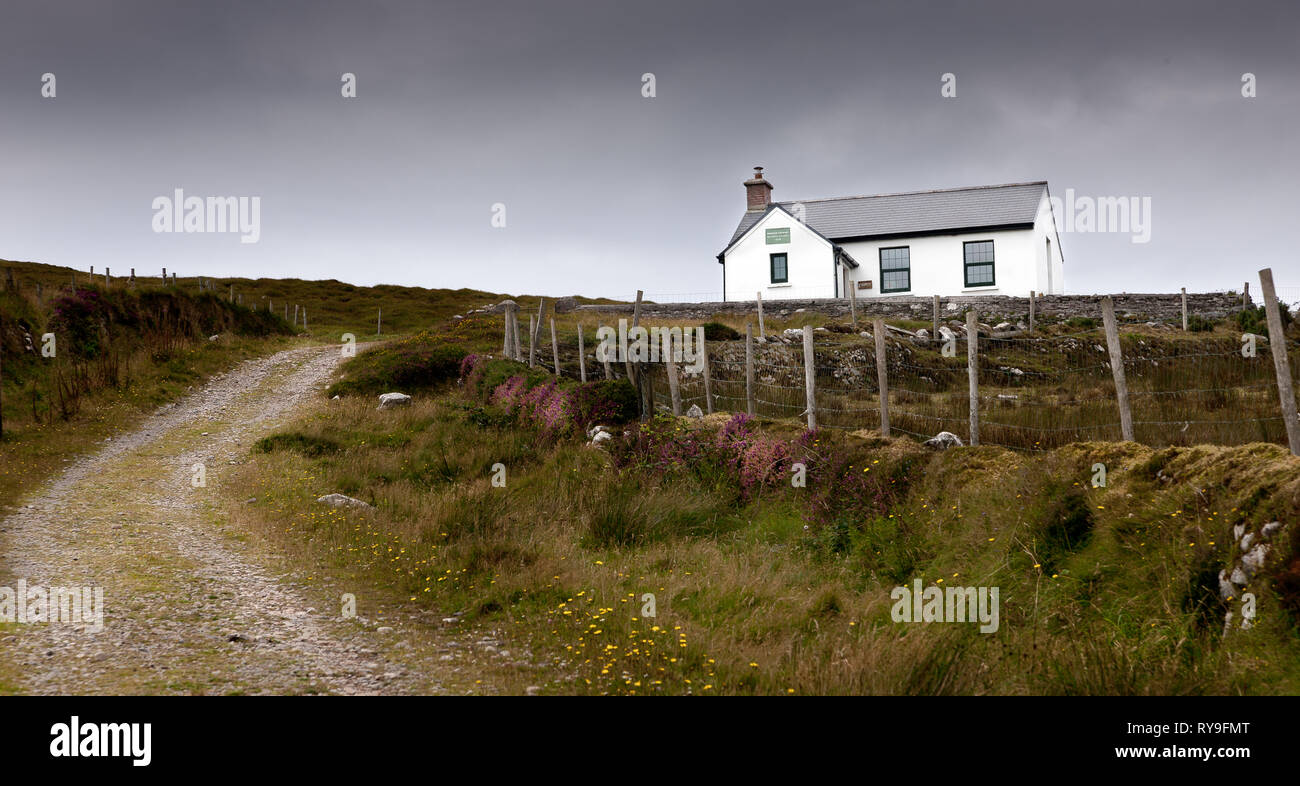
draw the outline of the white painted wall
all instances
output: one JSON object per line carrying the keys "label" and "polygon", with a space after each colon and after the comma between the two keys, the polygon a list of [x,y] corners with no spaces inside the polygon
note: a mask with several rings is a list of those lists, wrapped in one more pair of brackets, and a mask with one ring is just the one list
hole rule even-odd
{"label": "white painted wall", "polygon": [[[1028,229],[946,234],[842,243],[842,248],[860,264],[849,271],[850,285],[856,287],[858,281],[871,280],[871,290],[857,289],[858,299],[898,295],[947,296],[970,294],[997,294],[1024,297],[1031,291],[1060,295],[1065,292],[1063,258],[1046,189],[1033,227]],[[725,290],[727,300],[752,300],[759,291],[765,300],[835,297],[837,293],[836,277],[843,278],[833,265],[833,245],[779,208],[770,212],[748,231],[725,256]],[[912,289],[907,292],[881,294],[880,248],[907,246],[910,250]],[[994,244],[995,280],[994,286],[965,287],[963,242],[993,240]],[[783,251],[788,254],[789,284],[775,285],[770,282],[769,254]],[[789,228],[791,236],[789,244],[766,245],[766,228]],[[838,287],[838,296],[845,296],[842,283]]]}
{"label": "white painted wall", "polygon": [[[724,268],[726,300],[754,300],[756,293],[761,292],[764,300],[775,300],[795,298],[826,298],[835,296],[832,245],[782,209],[771,211],[744,235],[726,255]],[[770,278],[770,257],[771,253],[786,253],[788,262],[788,284],[772,284]],[[784,244],[767,244],[765,229],[789,228],[791,242]]]}

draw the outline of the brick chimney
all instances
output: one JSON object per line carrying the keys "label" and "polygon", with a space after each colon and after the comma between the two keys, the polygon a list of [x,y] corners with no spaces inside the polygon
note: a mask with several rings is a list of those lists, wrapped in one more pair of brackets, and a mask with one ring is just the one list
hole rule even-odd
{"label": "brick chimney", "polygon": [[756,166],[753,178],[744,182],[746,189],[747,211],[763,211],[771,202],[772,184],[764,179],[761,166]]}

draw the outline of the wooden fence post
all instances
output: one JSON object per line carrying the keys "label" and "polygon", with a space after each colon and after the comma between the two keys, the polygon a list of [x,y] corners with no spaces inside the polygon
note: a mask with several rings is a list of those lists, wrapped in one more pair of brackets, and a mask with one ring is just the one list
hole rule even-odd
{"label": "wooden fence post", "polygon": [[855,282],[848,282],[854,285],[850,287],[849,292],[851,323],[855,329],[857,325],[856,318],[856,287]]}
{"label": "wooden fence post", "polygon": [[932,342],[936,344],[940,342],[939,328],[940,310],[940,295],[934,295],[932,300],[933,310],[933,325]]}
{"label": "wooden fence post", "polygon": [[587,377],[585,367],[585,347],[582,323],[578,323],[578,356],[580,376],[580,382],[587,383]]}
{"label": "wooden fence post", "polygon": [[130,277],[129,282],[131,287],[134,288],[136,281],[135,271],[134,268],[130,268]]}
{"label": "wooden fence post", "polygon": [[706,414],[712,414],[714,411],[714,405],[711,387],[711,372],[706,343],[702,328],[700,332],[699,350],[703,363],[703,374],[706,403]]}
{"label": "wooden fence post", "polygon": [[681,416],[680,381],[678,375],[678,367],[674,355],[674,343],[671,331],[663,332],[664,340],[665,363],[667,372],[672,410],[674,416]]}
{"label": "wooden fence post", "polygon": [[503,310],[503,346],[502,353],[503,357],[509,358],[513,357],[511,343],[511,315],[508,307]]}
{"label": "wooden fence post", "polygon": [[1036,317],[1035,291],[1031,290],[1029,296],[1029,330],[1032,334],[1035,330],[1035,315]]}
{"label": "wooden fence post", "polygon": [[518,314],[518,306],[509,308],[511,323],[511,346],[513,354],[513,359],[519,362],[523,361],[522,343],[520,337]]}
{"label": "wooden fence post", "polygon": [[[600,358],[603,362],[603,366],[605,379],[609,380],[613,379],[611,364],[607,353],[599,347],[605,346],[603,340],[598,346],[597,353],[604,356]],[[597,337],[599,338],[601,328],[603,327],[603,323],[598,322]]]}
{"label": "wooden fence post", "polygon": [[979,333],[978,316],[977,310],[973,308],[967,311],[966,318],[968,353],[969,418],[970,439],[969,444],[973,446],[979,446],[979,405],[978,382],[978,337]]}
{"label": "wooden fence post", "polygon": [[[628,355],[625,359],[625,366],[628,379],[636,388],[641,409],[642,419],[652,414],[651,409],[650,398],[644,388],[644,375],[641,368],[631,360],[631,351],[629,346]],[[638,327],[643,294],[643,290],[637,290],[633,313],[632,332]]]}
{"label": "wooden fence post", "polygon": [[3,367],[2,360],[4,343],[2,339],[3,335],[3,311],[0,311],[0,438],[3,438],[4,433],[3,424]]}
{"label": "wooden fence post", "polygon": [[763,308],[761,292],[756,292],[757,311],[759,330],[759,338],[765,340],[765,332]]}
{"label": "wooden fence post", "polygon": [[1269,331],[1269,344],[1273,356],[1281,410],[1287,433],[1290,450],[1293,455],[1300,456],[1300,417],[1297,413],[1296,400],[1291,376],[1284,329],[1280,315],[1271,268],[1260,270],[1261,293],[1264,303]]}
{"label": "wooden fence post", "polygon": [[382,309],[380,306],[377,310],[377,335],[382,335]]}
{"label": "wooden fence post", "polygon": [[558,380],[561,375],[560,364],[558,350],[558,341],[555,320],[552,316],[550,320],[550,327],[553,356],[554,374]]}
{"label": "wooden fence post", "polygon": [[1242,309],[1247,308],[1250,302],[1249,289],[1249,281],[1244,282],[1243,288],[1242,301]]}
{"label": "wooden fence post", "polygon": [[544,297],[539,297],[537,316],[536,320],[533,324],[535,333],[534,340],[536,346],[540,349],[541,335],[546,305]]}
{"label": "wooden fence post", "polygon": [[803,341],[805,376],[806,401],[807,405],[807,425],[810,430],[816,429],[817,424],[816,415],[815,390],[815,359],[813,343],[813,329],[811,325],[804,325],[803,330]]}
{"label": "wooden fence post", "polygon": [[308,329],[307,310],[304,306],[303,310],[302,321],[302,326],[304,331]]}
{"label": "wooden fence post", "polygon": [[1181,290],[1182,325],[1182,329],[1185,333],[1189,328],[1188,319],[1187,296],[1185,286]]}
{"label": "wooden fence post", "polygon": [[538,318],[531,314],[529,316],[530,321],[529,338],[529,367],[535,367],[536,363],[536,353],[535,349],[536,339],[536,323]]}
{"label": "wooden fence post", "polygon": [[752,324],[746,323],[745,365],[746,396],[747,404],[747,413],[751,416],[756,415],[754,384],[753,332]]}
{"label": "wooden fence post", "polygon": [[886,437],[890,436],[890,427],[888,407],[887,358],[887,347],[885,337],[885,327],[883,318],[875,318],[873,322],[873,326],[880,405],[880,428],[882,436]]}
{"label": "wooden fence post", "polygon": [[111,269],[108,265],[105,268],[105,288],[109,287],[111,284]]}
{"label": "wooden fence post", "polygon": [[1134,434],[1121,346],[1114,311],[1113,301],[1109,295],[1101,300],[1103,319],[1120,416],[1123,441],[1134,441]]}

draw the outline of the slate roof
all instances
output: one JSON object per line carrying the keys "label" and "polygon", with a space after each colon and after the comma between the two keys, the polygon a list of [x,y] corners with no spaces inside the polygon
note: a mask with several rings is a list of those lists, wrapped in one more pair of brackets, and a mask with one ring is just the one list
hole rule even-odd
{"label": "slate roof", "polygon": [[[1034,182],[890,194],[773,203],[793,213],[795,204],[803,204],[806,224],[833,242],[862,237],[938,232],[1034,223],[1047,181]],[[728,244],[728,248],[760,219],[768,211],[746,211]]]}

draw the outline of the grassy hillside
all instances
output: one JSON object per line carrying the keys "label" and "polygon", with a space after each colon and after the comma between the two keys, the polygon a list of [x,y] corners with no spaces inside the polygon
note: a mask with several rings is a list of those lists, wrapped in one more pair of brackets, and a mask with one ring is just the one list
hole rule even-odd
{"label": "grassy hillside", "polygon": [[[1081,443],[1031,455],[988,447],[934,453],[907,439],[882,439],[870,433],[807,432],[793,424],[720,414],[698,421],[665,417],[627,425],[600,448],[587,446],[572,408],[555,407],[544,376],[500,360],[473,370],[460,386],[419,396],[411,408],[378,412],[370,395],[326,403],[285,433],[261,444],[229,494],[258,501],[238,506],[238,518],[333,575],[401,607],[504,631],[534,655],[532,668],[519,667],[516,690],[532,684],[553,693],[1239,694],[1300,692],[1300,461],[1274,445],[1153,449],[1132,444]],[[978,624],[896,623],[891,593],[918,580],[926,587],[999,587],[998,631],[981,634]],[[1241,560],[1238,525],[1258,540],[1265,523],[1283,521],[1262,571],[1245,587],[1258,603],[1254,628],[1223,630],[1229,610],[1239,624],[1242,599],[1221,597],[1217,575]],[[374,503],[374,511],[328,509],[313,500],[335,491]],[[796,462],[806,469],[806,486],[792,484]],[[1105,486],[1093,486],[1099,462],[1107,468]],[[505,486],[492,484],[504,466]]]}
{"label": "grassy hillside", "polygon": [[[455,315],[513,298],[525,308],[536,308],[539,296],[502,294],[470,289],[443,289],[386,285],[366,287],[333,280],[315,280],[203,276],[204,291],[228,300],[233,292],[236,302],[248,308],[268,309],[293,323],[295,304],[306,311],[307,333],[320,340],[336,341],[342,332],[352,332],[359,341],[375,339],[377,318],[381,308],[383,336],[398,336],[420,331],[442,323]],[[88,271],[37,263],[0,261],[0,282],[5,268],[13,268],[16,281],[24,291],[33,291],[39,282],[47,292],[69,285],[73,279],[83,285],[90,283]],[[147,271],[137,268],[137,290],[162,289],[161,271]],[[198,276],[176,276],[175,288],[190,294],[199,294],[200,281]],[[112,285],[115,289],[127,287],[126,270],[113,270]],[[608,303],[614,301],[576,297],[578,303]],[[95,281],[102,286],[104,281],[102,269],[96,269]]]}

